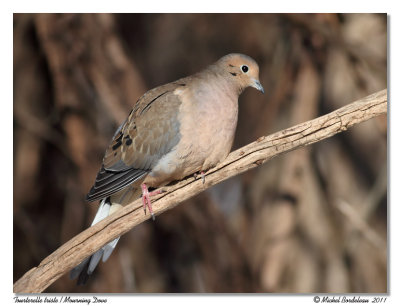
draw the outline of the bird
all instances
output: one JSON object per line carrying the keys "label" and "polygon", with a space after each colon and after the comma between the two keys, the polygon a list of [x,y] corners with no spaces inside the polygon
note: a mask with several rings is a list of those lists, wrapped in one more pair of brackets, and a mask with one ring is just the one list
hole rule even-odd
{"label": "bird", "polygon": [[[101,167],[89,192],[86,197],[87,201],[101,201],[91,227],[125,205],[141,197],[145,214],[147,207],[154,220],[150,198],[161,191],[148,191],[186,177],[200,173],[204,181],[206,171],[225,159],[229,153],[233,143],[238,117],[238,97],[248,87],[252,87],[264,93],[264,89],[259,80],[259,67],[256,61],[247,55],[236,53],[232,53],[222,57],[214,63],[197,73],[157,87],[148,91],[136,101],[126,120],[117,129],[104,155]],[[104,246],[82,262],[70,272],[70,279],[78,278],[78,285],[85,284],[102,257],[104,263],[109,257],[119,241],[119,237]]]}

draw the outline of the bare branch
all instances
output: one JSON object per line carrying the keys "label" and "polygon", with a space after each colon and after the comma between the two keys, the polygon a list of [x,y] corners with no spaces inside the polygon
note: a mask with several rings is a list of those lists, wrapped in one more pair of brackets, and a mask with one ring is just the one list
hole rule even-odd
{"label": "bare branch", "polygon": [[[260,165],[281,154],[319,141],[344,131],[354,125],[383,114],[387,114],[387,90],[385,89],[350,104],[328,114],[273,134],[266,137],[261,137],[256,141],[231,153],[226,160],[207,172],[205,184],[201,180],[190,177],[163,188],[166,192],[153,199],[153,209],[156,214],[160,214],[165,211],[174,207],[185,200],[224,180]],[[14,292],[23,293],[31,293],[43,291],[56,280],[108,242],[132,229],[132,228],[150,218],[150,216],[143,213],[142,205],[139,199],[121,209],[110,216],[71,239],[42,261],[39,266],[31,269],[14,284]]]}

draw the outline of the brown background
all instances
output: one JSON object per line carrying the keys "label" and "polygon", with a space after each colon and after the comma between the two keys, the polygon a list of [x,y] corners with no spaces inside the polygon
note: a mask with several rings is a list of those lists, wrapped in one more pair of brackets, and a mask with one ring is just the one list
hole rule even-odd
{"label": "brown background", "polygon": [[[260,137],[326,113],[387,86],[387,16],[380,14],[37,14],[14,14],[14,182],[14,281],[61,245],[90,225],[98,203],[87,204],[84,199],[100,166],[104,151],[118,125],[124,120],[133,104],[146,90],[196,72],[228,53],[239,52],[252,56],[260,65],[260,79],[266,91],[265,96],[250,88],[241,96],[239,120],[234,149],[244,145]],[[378,117],[332,138],[274,159],[263,166],[220,184],[156,218],[155,222],[147,221],[124,236],[108,262],[101,264],[86,286],[78,287],[65,275],[48,288],[49,292],[387,292],[387,140],[386,117]]]}

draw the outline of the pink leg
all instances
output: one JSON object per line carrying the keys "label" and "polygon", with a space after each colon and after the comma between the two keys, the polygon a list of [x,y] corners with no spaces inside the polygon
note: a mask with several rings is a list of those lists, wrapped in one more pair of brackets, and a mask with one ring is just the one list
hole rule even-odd
{"label": "pink leg", "polygon": [[154,222],[155,218],[155,217],[152,209],[150,197],[158,194],[162,193],[162,190],[157,190],[150,192],[149,192],[147,187],[145,184],[141,184],[142,194],[142,198],[143,206],[145,214],[146,214],[146,206],[147,206]]}
{"label": "pink leg", "polygon": [[205,182],[205,173],[206,172],[202,171],[198,174],[196,172],[194,175],[196,180],[198,176],[201,176],[203,185]]}

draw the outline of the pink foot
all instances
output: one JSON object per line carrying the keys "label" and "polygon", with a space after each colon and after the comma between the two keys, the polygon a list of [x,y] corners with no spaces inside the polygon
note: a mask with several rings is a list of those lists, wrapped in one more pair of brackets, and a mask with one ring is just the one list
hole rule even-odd
{"label": "pink foot", "polygon": [[154,222],[155,218],[155,216],[153,212],[150,197],[161,193],[162,193],[162,190],[157,190],[150,192],[149,192],[147,187],[145,184],[141,184],[142,194],[142,199],[144,211],[145,215],[146,213],[146,206],[147,206]]}
{"label": "pink foot", "polygon": [[196,172],[194,175],[196,180],[198,176],[201,176],[202,180],[202,183],[205,184],[205,173],[206,172],[202,171],[198,174]]}

